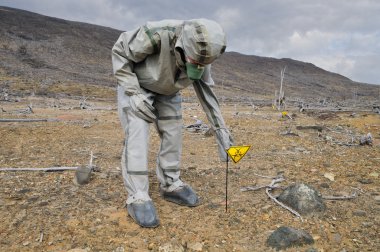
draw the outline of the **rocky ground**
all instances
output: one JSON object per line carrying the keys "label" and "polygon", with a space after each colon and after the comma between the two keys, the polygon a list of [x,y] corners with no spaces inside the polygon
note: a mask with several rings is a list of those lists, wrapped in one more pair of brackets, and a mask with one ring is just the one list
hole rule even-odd
{"label": "rocky ground", "polygon": [[[237,144],[252,145],[251,149],[238,164],[229,163],[228,212],[225,211],[225,164],[218,160],[216,145],[213,137],[207,137],[201,132],[183,130],[184,140],[182,170],[182,179],[194,187],[203,201],[197,208],[181,207],[160,199],[154,168],[159,138],[153,127],[151,132],[152,146],[150,158],[151,194],[159,214],[161,225],[154,229],[143,229],[136,225],[127,214],[124,205],[127,196],[123,186],[120,168],[120,157],[123,141],[123,136],[118,120],[114,101],[86,101],[91,107],[80,110],[78,100],[56,99],[30,97],[21,99],[17,102],[0,102],[1,118],[44,118],[55,119],[44,122],[0,122],[0,167],[30,167],[79,166],[89,163],[91,151],[96,156],[95,163],[101,171],[93,173],[90,183],[80,187],[73,183],[74,171],[52,172],[26,172],[0,171],[0,251],[220,251],[275,251],[265,244],[270,234],[279,227],[286,226],[304,230],[314,238],[314,244],[288,250],[290,251],[379,251],[380,197],[380,116],[372,112],[336,112],[318,111],[301,113],[294,109],[289,109],[289,114],[293,119],[281,118],[281,113],[269,107],[255,107],[239,104],[234,105],[222,103],[223,112]],[[272,181],[257,175],[274,176],[282,173],[286,180],[280,184],[284,187],[299,182],[307,183],[326,196],[344,196],[356,193],[357,197],[350,200],[325,200],[327,210],[319,216],[303,217],[303,221],[269,199],[264,190],[241,192],[241,187],[268,184]],[[184,125],[195,123],[195,117],[207,122],[198,103],[184,103]],[[358,146],[359,137],[370,132],[373,137],[373,145]],[[26,107],[31,104],[34,113],[29,113]],[[272,193],[278,195],[283,190],[277,189]]]}

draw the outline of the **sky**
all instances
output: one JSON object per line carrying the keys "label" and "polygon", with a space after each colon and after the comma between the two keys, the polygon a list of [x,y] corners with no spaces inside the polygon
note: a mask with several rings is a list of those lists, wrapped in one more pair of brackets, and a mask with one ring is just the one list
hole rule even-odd
{"label": "sky", "polygon": [[248,55],[279,58],[289,58],[311,63],[326,70],[343,75],[355,81],[380,85],[380,0],[223,0],[96,0],[0,0],[0,6],[13,7],[68,20],[90,23],[114,28],[125,31],[136,28],[148,21],[167,19],[185,19],[206,18],[215,20],[221,24],[227,35],[227,51],[233,51]]}

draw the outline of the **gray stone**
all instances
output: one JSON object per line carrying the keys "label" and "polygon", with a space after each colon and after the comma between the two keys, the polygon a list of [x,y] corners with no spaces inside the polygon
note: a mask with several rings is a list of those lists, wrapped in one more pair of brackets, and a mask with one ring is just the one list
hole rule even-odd
{"label": "gray stone", "polygon": [[371,184],[374,182],[370,179],[362,178],[364,179],[359,179],[358,182],[360,182],[362,184]]}
{"label": "gray stone", "polygon": [[318,252],[318,249],[314,248],[308,248],[308,249],[304,251],[306,252]]}
{"label": "gray stone", "polygon": [[342,240],[342,238],[340,234],[338,233],[334,233],[332,237],[334,242],[338,244],[340,244]]}
{"label": "gray stone", "polygon": [[193,251],[202,251],[203,249],[203,245],[201,243],[197,242],[193,243],[189,243],[187,246],[187,248]]}
{"label": "gray stone", "polygon": [[175,244],[169,243],[165,244],[164,244],[160,246],[159,245],[158,251],[161,252],[174,252],[172,251],[180,252],[184,252],[185,250],[182,246],[182,245]]}
{"label": "gray stone", "polygon": [[378,195],[374,197],[375,202],[378,204],[380,204],[380,195]]}
{"label": "gray stone", "polygon": [[368,228],[374,225],[374,223],[372,222],[362,222],[362,226],[366,228]]}
{"label": "gray stone", "polygon": [[329,188],[330,187],[328,183],[321,183],[320,186],[322,188]]}
{"label": "gray stone", "polygon": [[74,179],[74,183],[78,185],[82,185],[86,184],[90,181],[91,173],[92,169],[86,166],[81,166],[76,170]]}
{"label": "gray stone", "polygon": [[303,215],[307,215],[324,212],[326,208],[320,193],[311,187],[305,184],[297,184],[287,187],[281,194],[278,198],[279,201],[290,207],[298,212]]}
{"label": "gray stone", "polygon": [[125,248],[123,247],[118,247],[112,252],[125,252]]}
{"label": "gray stone", "polygon": [[302,230],[298,230],[290,227],[284,227],[284,226],[279,228],[270,235],[267,240],[267,245],[278,250],[289,248],[289,247],[300,246],[307,244],[312,244],[315,242],[314,241],[310,234]]}
{"label": "gray stone", "polygon": [[354,216],[358,216],[362,217],[367,215],[367,213],[363,210],[354,210],[353,213]]}

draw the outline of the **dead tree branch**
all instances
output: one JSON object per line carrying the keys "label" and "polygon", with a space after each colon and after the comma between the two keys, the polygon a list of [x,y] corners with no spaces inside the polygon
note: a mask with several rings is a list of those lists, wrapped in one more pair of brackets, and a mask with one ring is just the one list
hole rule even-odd
{"label": "dead tree branch", "polygon": [[71,170],[75,170],[79,168],[77,167],[50,167],[46,168],[0,168],[0,171],[58,171]]}
{"label": "dead tree branch", "polygon": [[345,200],[357,198],[358,196],[357,192],[353,192],[351,195],[335,196],[322,196],[323,199],[328,200]]}
{"label": "dead tree branch", "polygon": [[301,219],[301,221],[303,221],[302,217],[298,212],[282,203],[283,202],[278,201],[275,196],[274,196],[269,192],[273,189],[279,188],[279,184],[278,186],[277,183],[280,183],[285,180],[283,176],[281,175],[275,177],[265,176],[257,174],[255,174],[256,176],[264,178],[272,179],[271,183],[269,185],[265,185],[257,186],[253,187],[249,186],[241,188],[241,191],[245,191],[258,190],[262,188],[266,188],[266,193],[270,199],[271,199],[282,207],[289,211],[293,214]]}
{"label": "dead tree branch", "polygon": [[59,121],[56,119],[27,119],[11,118],[2,118],[1,120],[0,118],[0,122],[48,122]]}
{"label": "dead tree branch", "polygon": [[281,202],[276,199],[277,198],[272,195],[271,195],[269,191],[271,190],[268,186],[266,189],[266,193],[271,199],[282,207],[286,209],[301,219],[301,221],[303,221],[302,217],[298,212],[287,206]]}

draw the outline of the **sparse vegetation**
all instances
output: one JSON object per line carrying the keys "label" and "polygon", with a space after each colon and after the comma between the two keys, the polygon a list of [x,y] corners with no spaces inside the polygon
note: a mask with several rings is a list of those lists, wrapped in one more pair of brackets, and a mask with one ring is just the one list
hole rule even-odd
{"label": "sparse vegetation", "polygon": [[[225,120],[237,144],[252,144],[251,149],[239,164],[230,164],[228,213],[225,212],[225,164],[219,161],[214,139],[205,134],[183,130],[182,178],[196,189],[202,200],[202,205],[191,209],[174,205],[161,199],[154,170],[159,142],[159,136],[152,126],[150,160],[151,197],[155,201],[162,225],[155,229],[142,229],[129,218],[124,208],[126,197],[120,169],[120,157],[124,137],[118,118],[115,100],[115,80],[112,75],[110,51],[120,32],[112,29],[57,19],[17,10],[0,7],[0,88],[0,114],[2,119],[11,118],[20,120],[10,122],[6,120],[0,123],[0,167],[37,167],[76,166],[87,164],[91,151],[97,158],[94,162],[100,169],[85,186],[79,187],[73,183],[74,172],[0,172],[0,251],[171,251],[270,251],[265,242],[271,232],[281,226],[289,226],[308,231],[315,243],[291,251],[380,251],[379,229],[380,197],[379,171],[380,163],[380,87],[353,82],[345,77],[329,73],[310,64],[288,59],[276,59],[242,55],[231,52],[225,54],[214,64],[213,73],[217,84],[214,89],[220,101]],[[313,186],[323,194],[341,198],[355,191],[355,196],[346,201],[326,201],[327,211],[320,216],[305,217],[303,222],[284,209],[277,206],[263,192],[241,192],[241,187],[263,185],[272,183],[256,174],[285,177],[283,187],[300,181]],[[195,118],[207,122],[191,87],[182,91],[184,126],[194,123]],[[287,111],[272,110],[273,94],[280,80],[280,71],[286,64],[287,68],[285,75]],[[362,136],[371,136],[370,142],[359,146]],[[282,188],[273,188],[273,195],[279,194]]]}

